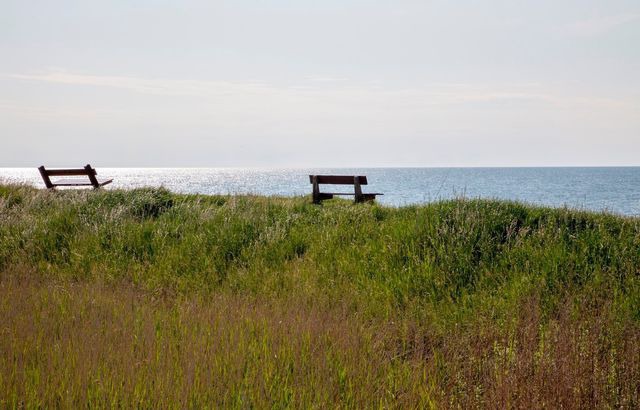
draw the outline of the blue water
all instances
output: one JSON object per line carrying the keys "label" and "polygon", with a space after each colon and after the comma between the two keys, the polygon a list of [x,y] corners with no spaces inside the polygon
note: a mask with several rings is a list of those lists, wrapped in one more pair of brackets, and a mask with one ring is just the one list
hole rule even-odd
{"label": "blue water", "polygon": [[[175,192],[214,194],[256,194],[289,196],[310,194],[309,174],[351,174],[367,175],[369,183],[364,192],[382,192],[386,195],[378,198],[380,203],[396,206],[422,203],[454,197],[511,199],[536,204],[603,211],[636,216],[640,215],[640,167],[596,167],[590,168],[425,168],[313,169],[183,168],[98,168],[99,177],[115,179],[109,188],[130,188],[148,186],[163,186]],[[0,181],[25,183],[43,187],[37,168],[0,168]]]}

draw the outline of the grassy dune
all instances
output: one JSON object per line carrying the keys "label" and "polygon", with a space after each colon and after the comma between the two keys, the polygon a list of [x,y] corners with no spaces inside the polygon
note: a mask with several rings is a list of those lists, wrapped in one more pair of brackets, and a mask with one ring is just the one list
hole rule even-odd
{"label": "grassy dune", "polygon": [[51,192],[19,186],[0,186],[0,407],[103,406],[172,407],[467,407],[632,408],[640,407],[640,219],[487,200],[457,200],[397,209],[332,200],[316,207],[306,198],[287,199],[241,196],[180,196],[161,189]]}

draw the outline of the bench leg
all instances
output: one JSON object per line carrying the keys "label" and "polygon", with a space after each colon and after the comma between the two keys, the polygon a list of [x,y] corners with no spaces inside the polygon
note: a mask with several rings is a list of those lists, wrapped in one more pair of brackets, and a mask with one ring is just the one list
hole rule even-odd
{"label": "bench leg", "polygon": [[320,197],[319,186],[317,176],[314,175],[312,178],[313,189],[312,191],[313,203],[315,204],[319,204],[321,200]]}
{"label": "bench leg", "polygon": [[54,189],[54,185],[52,183],[46,170],[44,166],[40,166],[38,169],[45,184],[46,188],[50,189]]}
{"label": "bench leg", "polygon": [[364,201],[364,197],[361,188],[360,180],[359,176],[355,176],[354,179],[354,189],[355,197],[354,199],[355,203],[360,203]]}
{"label": "bench leg", "polygon": [[335,197],[331,194],[321,193],[319,193],[317,197],[317,202],[314,201],[315,204],[320,204],[323,200],[332,199]]}

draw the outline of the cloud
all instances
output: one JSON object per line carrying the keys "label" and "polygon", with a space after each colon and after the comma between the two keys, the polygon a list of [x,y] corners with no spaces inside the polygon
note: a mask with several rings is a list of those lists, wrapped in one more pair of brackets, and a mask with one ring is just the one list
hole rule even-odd
{"label": "cloud", "polygon": [[305,80],[312,82],[321,83],[329,83],[344,82],[349,80],[348,78],[342,77],[331,77],[319,76],[315,76],[313,77],[309,77]]}
{"label": "cloud", "polygon": [[263,83],[237,83],[222,81],[181,80],[169,79],[160,79],[120,76],[91,75],[74,73],[63,71],[54,71],[40,74],[10,74],[6,77],[21,80],[84,86],[105,87],[123,89],[147,94],[168,95],[202,96],[207,95],[224,95],[236,93],[251,93],[264,92],[266,87]]}
{"label": "cloud", "polygon": [[107,88],[113,88],[145,94],[175,96],[221,97],[234,96],[264,96],[285,95],[303,97],[368,98],[373,96],[403,98],[422,97],[422,101],[440,104],[450,104],[474,101],[492,101],[506,99],[521,99],[544,100],[548,98],[535,90],[540,85],[530,83],[520,84],[482,85],[463,83],[435,83],[412,87],[396,88],[379,84],[357,84],[346,78],[322,77],[309,77],[301,82],[283,86],[279,86],[256,82],[241,82],[147,78],[124,76],[112,76],[81,74],[63,71],[54,71],[36,74],[8,74],[4,76],[15,80]]}
{"label": "cloud", "polygon": [[0,100],[0,115],[5,115],[10,116],[14,120],[18,118],[30,120],[45,120],[68,121],[90,121],[114,115],[114,111],[102,110],[98,110],[87,107],[80,107],[76,106],[72,107],[46,105],[39,103],[31,103],[23,101],[7,100]]}
{"label": "cloud", "polygon": [[34,74],[6,74],[2,76],[13,80],[59,84],[81,87],[93,87],[119,89],[124,91],[155,96],[178,96],[197,97],[208,103],[222,104],[228,107],[235,107],[239,110],[263,106],[270,110],[287,110],[298,111],[302,105],[320,107],[342,106],[357,107],[396,107],[400,109],[425,109],[429,107],[467,104],[500,103],[516,104],[521,103],[532,103],[557,106],[611,106],[623,104],[621,101],[593,96],[578,96],[558,90],[546,88],[539,83],[491,84],[457,83],[437,83],[400,87],[382,83],[358,83],[345,78],[309,77],[302,81],[286,85],[276,85],[258,82],[243,82],[149,78],[123,76],[83,74],[57,70]]}
{"label": "cloud", "polygon": [[591,18],[573,22],[565,25],[560,28],[560,31],[570,35],[584,37],[588,37],[601,35],[623,25],[640,19],[640,13],[625,13],[623,14],[604,16],[596,16]]}

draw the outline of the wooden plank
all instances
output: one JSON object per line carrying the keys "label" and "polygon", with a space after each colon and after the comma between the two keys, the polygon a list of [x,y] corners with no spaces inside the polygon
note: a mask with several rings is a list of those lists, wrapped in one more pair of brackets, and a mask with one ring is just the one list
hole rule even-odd
{"label": "wooden plank", "polygon": [[[353,196],[357,195],[355,193],[341,192],[321,192],[320,195],[328,195],[347,196]],[[379,193],[364,193],[361,195],[365,196],[370,195],[375,197],[376,196],[381,196],[385,194]]]}
{"label": "wooden plank", "polygon": [[[355,196],[355,193],[336,192],[328,192],[325,194],[338,195],[351,196]],[[364,193],[361,195],[369,195],[380,196],[385,194],[379,193]]]}
{"label": "wooden plank", "polygon": [[88,187],[94,186],[90,183],[59,183],[61,184],[56,184],[53,186],[58,187],[66,187],[85,186],[90,186]]}
{"label": "wooden plank", "polygon": [[82,169],[48,169],[44,171],[50,176],[78,176],[89,175],[88,172],[92,172],[93,175],[96,175],[96,171],[93,169],[90,171],[80,168]]}
{"label": "wooden plank", "polygon": [[[87,179],[71,178],[65,178],[63,179],[58,179],[52,180],[52,186],[63,186],[67,185],[71,186],[82,185],[87,185],[89,186],[94,184]],[[99,186],[103,186],[109,184],[114,180],[110,179],[108,180],[97,180]]]}
{"label": "wooden plank", "polygon": [[[318,184],[323,184],[346,185],[353,185],[355,176],[349,175],[309,175],[310,179],[310,183],[313,183],[313,178],[316,177]],[[361,185],[367,185],[367,180],[366,176],[358,176]]]}
{"label": "wooden plank", "polygon": [[78,185],[92,185],[92,184],[88,179],[70,178],[65,178],[63,179],[56,179],[52,180],[52,184],[55,186],[67,184]]}

